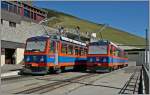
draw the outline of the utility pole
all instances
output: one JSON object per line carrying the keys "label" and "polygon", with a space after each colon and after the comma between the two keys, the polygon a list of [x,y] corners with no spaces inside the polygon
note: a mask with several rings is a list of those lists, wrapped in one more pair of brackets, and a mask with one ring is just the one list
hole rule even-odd
{"label": "utility pole", "polygon": [[147,66],[148,69],[149,67],[148,59],[149,47],[148,34],[148,29],[145,30],[146,43],[146,48],[145,46],[146,54],[146,59],[145,57],[146,61],[145,59],[146,63],[145,65]]}

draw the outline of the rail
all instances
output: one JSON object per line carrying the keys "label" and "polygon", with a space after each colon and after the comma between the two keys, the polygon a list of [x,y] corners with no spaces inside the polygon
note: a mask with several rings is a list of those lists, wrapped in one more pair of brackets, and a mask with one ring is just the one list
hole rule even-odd
{"label": "rail", "polygon": [[29,94],[34,93],[37,92],[35,93],[39,92],[40,94],[48,92],[53,90],[67,85],[71,83],[68,82],[73,81],[77,81],[85,79],[96,75],[97,74],[90,74],[92,73],[84,75],[83,75],[75,77],[61,81],[57,81],[52,83],[50,83],[43,85],[31,88],[21,91],[14,93],[15,94]]}
{"label": "rail", "polygon": [[118,94],[133,94],[138,93],[138,89],[139,87],[138,86],[140,77],[140,73],[139,69],[136,69],[130,77],[129,79],[123,87]]}

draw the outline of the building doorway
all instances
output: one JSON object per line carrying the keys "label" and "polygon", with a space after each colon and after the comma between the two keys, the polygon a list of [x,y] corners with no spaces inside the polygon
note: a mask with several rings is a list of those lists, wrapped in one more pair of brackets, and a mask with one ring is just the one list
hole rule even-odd
{"label": "building doorway", "polygon": [[15,55],[15,49],[10,49],[6,48],[5,51],[5,64],[15,64],[16,56],[15,57],[16,53]]}

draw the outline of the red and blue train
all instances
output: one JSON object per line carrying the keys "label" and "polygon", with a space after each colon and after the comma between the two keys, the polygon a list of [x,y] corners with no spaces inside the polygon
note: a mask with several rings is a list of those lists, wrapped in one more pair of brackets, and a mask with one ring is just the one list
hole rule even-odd
{"label": "red and blue train", "polygon": [[58,36],[35,36],[37,37],[32,37],[27,39],[26,44],[24,55],[24,63],[25,65],[22,71],[23,73],[38,74],[46,74],[49,72],[54,72],[52,71],[60,72],[65,70],[66,69],[78,69],[82,68],[82,69],[86,67],[87,53],[87,48],[86,44],[79,41],[73,40],[66,37]]}
{"label": "red and blue train", "polygon": [[127,66],[128,65],[128,61],[127,54],[124,50],[118,47],[118,46],[111,42],[107,40],[100,40],[98,41],[89,43],[88,47],[87,62],[87,70],[93,71],[108,72],[112,71],[112,70]]}

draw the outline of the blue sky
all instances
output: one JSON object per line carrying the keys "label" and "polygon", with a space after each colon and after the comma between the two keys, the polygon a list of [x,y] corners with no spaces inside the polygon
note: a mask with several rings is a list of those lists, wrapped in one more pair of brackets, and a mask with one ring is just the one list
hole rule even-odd
{"label": "blue sky", "polygon": [[117,1],[60,1],[36,1],[32,4],[38,7],[45,8],[53,9],[58,11],[70,14],[78,17],[81,18],[98,23],[103,24],[110,24],[108,25],[125,31],[136,35],[144,37],[145,35],[145,30],[148,26],[148,15],[149,17],[148,10],[148,2],[144,1],[123,1],[125,2]]}

